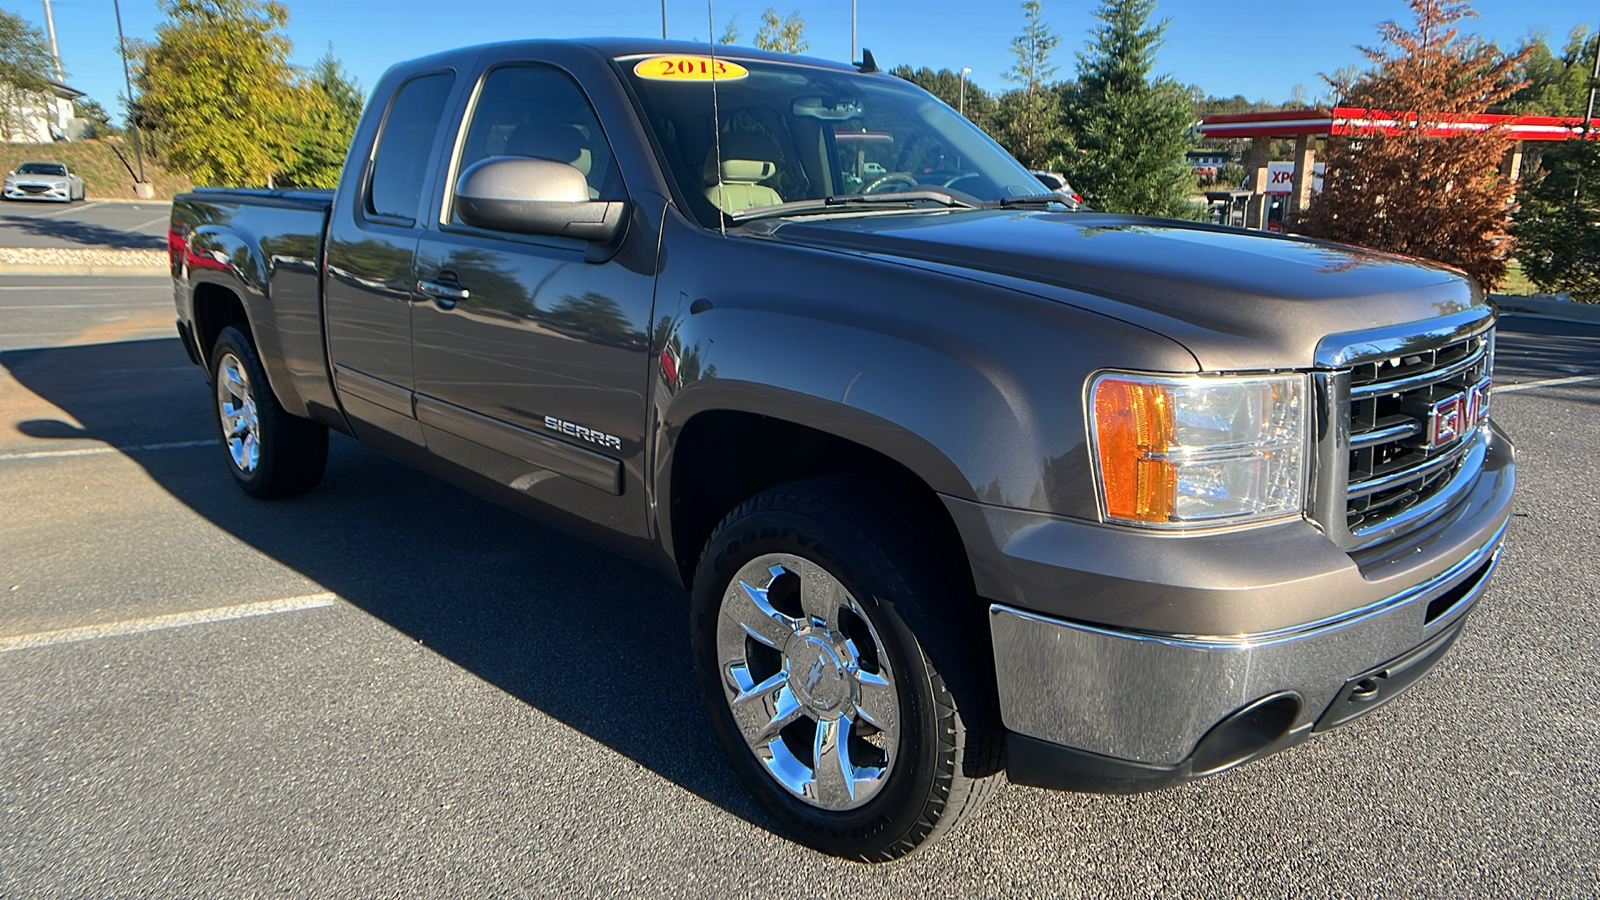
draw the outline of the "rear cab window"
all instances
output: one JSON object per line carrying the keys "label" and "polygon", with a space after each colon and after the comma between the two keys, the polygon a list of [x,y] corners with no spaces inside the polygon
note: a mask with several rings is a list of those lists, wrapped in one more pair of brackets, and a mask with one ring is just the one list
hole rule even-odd
{"label": "rear cab window", "polygon": [[445,107],[454,81],[453,74],[441,72],[414,77],[399,88],[386,115],[377,139],[365,201],[367,216],[392,224],[410,226],[416,223],[426,174],[432,161],[433,146],[444,116]]}

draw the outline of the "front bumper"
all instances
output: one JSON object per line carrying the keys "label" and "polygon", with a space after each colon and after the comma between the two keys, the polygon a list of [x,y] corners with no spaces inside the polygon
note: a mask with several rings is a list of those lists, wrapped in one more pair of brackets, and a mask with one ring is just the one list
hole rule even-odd
{"label": "front bumper", "polygon": [[1003,721],[1011,733],[1008,765],[1012,781],[1077,790],[1140,791],[1215,772],[1288,746],[1383,704],[1417,679],[1442,656],[1485,589],[1505,533],[1514,478],[1513,450],[1503,434],[1486,430],[1478,439],[1479,476],[1446,514],[1385,547],[1346,554],[1307,523],[1178,538],[1098,526],[956,501],[947,502],[969,544],[980,595],[991,598],[990,619]]}
{"label": "front bumper", "polygon": [[3,195],[6,200],[36,200],[60,202],[71,202],[72,189],[70,185],[59,188],[41,185],[11,185],[3,188]]}

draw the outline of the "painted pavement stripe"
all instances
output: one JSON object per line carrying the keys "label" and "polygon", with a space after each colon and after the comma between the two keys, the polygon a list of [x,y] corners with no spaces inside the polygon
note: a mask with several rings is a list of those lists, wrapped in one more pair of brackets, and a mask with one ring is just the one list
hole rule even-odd
{"label": "painted pavement stripe", "polygon": [[138,618],[86,626],[9,636],[0,636],[0,652],[30,649],[225,621],[327,607],[337,602],[338,596],[330,592],[232,605],[178,613]]}

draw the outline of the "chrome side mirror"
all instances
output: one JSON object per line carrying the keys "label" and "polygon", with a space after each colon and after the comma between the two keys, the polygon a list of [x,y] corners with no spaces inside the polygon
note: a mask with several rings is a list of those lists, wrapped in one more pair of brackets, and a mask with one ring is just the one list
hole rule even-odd
{"label": "chrome side mirror", "polygon": [[472,165],[459,177],[455,194],[455,210],[461,221],[477,228],[523,234],[569,237],[594,242],[609,242],[617,237],[626,220],[627,202],[590,200],[587,179],[575,166],[550,160],[521,157],[490,157]]}

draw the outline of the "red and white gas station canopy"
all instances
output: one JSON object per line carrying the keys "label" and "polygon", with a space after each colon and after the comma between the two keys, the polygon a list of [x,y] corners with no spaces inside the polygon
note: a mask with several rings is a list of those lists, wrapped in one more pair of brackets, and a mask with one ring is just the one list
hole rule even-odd
{"label": "red and white gas station canopy", "polygon": [[[1200,129],[1202,135],[1209,138],[1284,137],[1400,133],[1416,127],[1420,117],[1416,113],[1345,107],[1327,109],[1286,110],[1270,112],[1205,116]],[[1559,141],[1585,138],[1584,121],[1581,117],[1486,115],[1459,116],[1441,114],[1425,118],[1429,136],[1442,137],[1463,131],[1502,130],[1509,141]],[[1600,139],[1600,118],[1590,120],[1589,140]]]}

